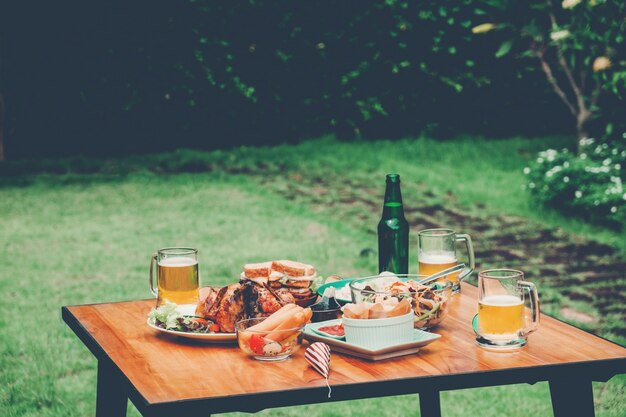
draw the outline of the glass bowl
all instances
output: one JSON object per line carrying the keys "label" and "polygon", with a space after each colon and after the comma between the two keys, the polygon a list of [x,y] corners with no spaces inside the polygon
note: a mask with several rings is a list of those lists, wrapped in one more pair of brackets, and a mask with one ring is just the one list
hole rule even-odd
{"label": "glass bowl", "polygon": [[432,328],[441,323],[447,315],[449,310],[450,298],[452,294],[452,282],[445,280],[439,281],[426,285],[416,283],[428,276],[412,274],[386,274],[356,279],[349,284],[353,303],[382,301],[389,298],[410,299],[415,316],[414,321],[414,328],[425,330]]}
{"label": "glass bowl", "polygon": [[285,359],[300,348],[302,340],[302,332],[304,325],[291,329],[273,330],[269,331],[251,330],[250,328],[264,321],[266,317],[241,320],[235,324],[235,328],[237,336],[238,345],[243,352],[257,360],[270,361],[277,361]]}

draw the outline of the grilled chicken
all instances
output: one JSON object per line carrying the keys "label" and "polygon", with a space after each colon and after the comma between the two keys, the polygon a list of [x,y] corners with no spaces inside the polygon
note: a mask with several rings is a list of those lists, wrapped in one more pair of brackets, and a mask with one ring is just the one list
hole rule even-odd
{"label": "grilled chicken", "polygon": [[200,300],[196,308],[195,312],[196,316],[201,317],[209,318],[209,311],[212,306],[216,303],[217,298],[221,288],[208,287],[204,287],[200,289]]}
{"label": "grilled chicken", "polygon": [[255,302],[256,306],[257,313],[254,317],[268,316],[275,312],[283,306],[283,304],[277,294],[266,284],[264,285],[254,285],[253,289],[256,296],[251,298],[256,298]]}
{"label": "grilled chicken", "polygon": [[235,322],[246,318],[265,317],[270,315],[286,304],[294,302],[293,296],[287,291],[275,291],[267,285],[247,280],[218,289],[214,288],[208,289],[206,294],[202,295],[195,314],[219,324],[221,332],[235,332]]}
{"label": "grilled chicken", "polygon": [[215,321],[220,327],[221,332],[231,333],[235,331],[235,323],[245,317],[244,289],[242,285],[238,283],[225,287],[226,291],[220,301],[216,316]]}
{"label": "grilled chicken", "polygon": [[284,287],[279,288],[277,289],[270,288],[268,284],[267,289],[276,296],[281,304],[281,306],[288,304],[295,303],[295,299],[293,295],[289,289]]}

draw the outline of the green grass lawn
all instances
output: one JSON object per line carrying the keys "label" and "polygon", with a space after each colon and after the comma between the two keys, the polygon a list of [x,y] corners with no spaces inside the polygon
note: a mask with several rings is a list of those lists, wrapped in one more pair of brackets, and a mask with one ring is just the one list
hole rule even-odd
{"label": "green grass lawn", "polygon": [[[371,186],[384,189],[384,173],[399,171],[406,184],[405,204],[429,190],[432,199],[444,201],[452,194],[457,205],[471,211],[517,215],[624,248],[620,233],[589,226],[534,207],[520,188],[526,159],[539,149],[564,146],[564,139],[531,140],[518,138],[507,141],[474,141],[463,139],[441,143],[428,140],[343,144],[327,139],[274,148],[247,148],[209,153],[187,152],[112,160],[84,160],[44,161],[45,166],[65,167],[66,175],[23,175],[2,180],[0,191],[0,390],[0,416],[91,416],[95,406],[96,360],[60,319],[61,305],[149,298],[147,271],[150,255],[157,247],[189,244],[200,249],[200,274],[204,285],[220,285],[236,281],[243,263],[276,258],[295,258],[314,264],[322,274],[354,275],[370,273],[378,267],[375,258],[358,256],[363,248],[375,247],[375,236],[368,232],[371,226],[345,220],[350,208],[335,216],[329,210],[284,197],[275,188],[298,182],[297,176],[331,176],[336,179],[375,181]],[[441,395],[443,416],[502,416],[551,415],[548,385],[534,384],[446,392]],[[263,411],[261,415],[293,415],[297,413],[326,416],[419,414],[418,396],[403,396]],[[622,375],[605,384],[595,384],[597,416],[624,416],[626,380]],[[129,416],[139,415],[130,404]],[[175,174],[180,171],[208,171]],[[273,186],[260,186],[269,180]],[[301,193],[312,192],[303,186]]]}

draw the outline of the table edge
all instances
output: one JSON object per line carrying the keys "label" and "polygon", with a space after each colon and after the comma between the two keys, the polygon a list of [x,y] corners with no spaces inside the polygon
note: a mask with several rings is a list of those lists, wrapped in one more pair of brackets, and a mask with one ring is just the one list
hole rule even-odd
{"label": "table edge", "polygon": [[[137,389],[90,333],[70,310],[70,306],[62,306],[61,312],[62,318],[68,326],[87,348],[98,361],[104,360],[108,361],[118,375],[120,375],[127,389],[129,397],[138,409],[147,409],[151,404]],[[94,304],[84,304],[87,305],[96,305]]]}
{"label": "table edge", "polygon": [[[156,415],[166,415],[197,412],[219,413],[234,412],[257,412],[267,408],[272,408],[310,404],[412,394],[418,394],[425,391],[442,391],[458,389],[466,389],[524,383],[534,384],[541,381],[581,379],[581,367],[594,371],[596,378],[589,376],[587,379],[604,381],[617,374],[626,373],[626,357],[596,361],[576,362],[500,370],[460,373],[449,375],[426,375],[392,380],[332,385],[332,397],[328,397],[328,388],[323,384],[313,387],[270,391],[251,394],[241,394],[209,398],[198,398],[148,404],[147,408]],[[491,374],[491,378],[483,378],[485,374]],[[558,368],[559,376],[553,375]],[[600,371],[597,365],[604,365]],[[597,377],[603,374],[602,378]]]}
{"label": "table edge", "polygon": [[[425,390],[450,390],[522,383],[533,383],[558,378],[580,378],[582,373],[588,380],[607,380],[616,374],[626,373],[626,357],[523,367],[439,375],[424,375],[394,380],[350,383],[333,386],[333,397],[329,399],[327,386],[323,385],[311,387],[206,398],[196,398],[163,402],[149,402],[137,389],[72,312],[70,308],[79,306],[62,306],[62,318],[68,326],[98,360],[108,360],[120,374],[127,389],[130,399],[140,411],[158,415],[171,414],[174,409],[178,414],[183,408],[192,412],[202,411],[212,413],[218,413],[238,411],[255,412],[263,409],[296,405],[419,393]],[[84,306],[110,303],[84,304]],[[558,369],[559,375],[553,375]],[[144,301],[132,300],[127,302]]]}

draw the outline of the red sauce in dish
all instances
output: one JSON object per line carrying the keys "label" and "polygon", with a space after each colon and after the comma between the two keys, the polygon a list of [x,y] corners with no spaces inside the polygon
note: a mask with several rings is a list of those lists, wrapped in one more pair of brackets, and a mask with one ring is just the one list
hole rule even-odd
{"label": "red sauce in dish", "polygon": [[345,332],[343,323],[335,325],[321,327],[317,330],[326,333],[333,336],[341,337],[345,336]]}

